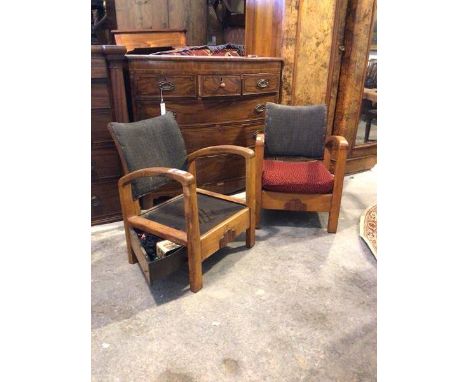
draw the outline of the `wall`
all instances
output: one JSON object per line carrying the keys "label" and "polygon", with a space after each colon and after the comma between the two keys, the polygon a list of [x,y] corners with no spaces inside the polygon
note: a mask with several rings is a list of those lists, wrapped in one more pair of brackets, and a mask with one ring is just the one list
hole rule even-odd
{"label": "wall", "polygon": [[283,57],[284,61],[282,84],[282,104],[302,104],[323,103],[327,102],[329,72],[335,15],[335,8],[337,0],[247,0],[246,17],[246,45],[247,53],[263,56]]}
{"label": "wall", "polygon": [[202,45],[206,44],[207,12],[207,5],[206,0],[115,0],[115,4],[117,23],[117,28],[121,30],[130,29],[187,29],[187,41],[188,45]]}

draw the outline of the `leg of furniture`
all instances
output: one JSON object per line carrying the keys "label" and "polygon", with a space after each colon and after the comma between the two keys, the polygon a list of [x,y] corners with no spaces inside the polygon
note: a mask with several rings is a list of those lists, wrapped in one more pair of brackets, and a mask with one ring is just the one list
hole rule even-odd
{"label": "leg of furniture", "polygon": [[195,293],[201,289],[203,285],[202,276],[202,259],[198,213],[196,184],[193,183],[188,186],[184,186],[183,190],[184,192],[184,207],[186,220],[187,244],[188,255],[189,273],[190,290]]}
{"label": "leg of furniture", "polygon": [[264,154],[264,141],[265,137],[263,133],[258,133],[256,138],[255,151],[256,168],[255,187],[256,198],[255,221],[256,228],[260,228],[260,223],[262,204],[262,177]]}
{"label": "leg of furniture", "polygon": [[333,147],[336,149],[336,164],[334,174],[334,180],[333,191],[329,215],[327,231],[330,233],[336,233],[337,229],[340,210],[341,201],[343,185],[347,154],[348,144],[345,138],[338,136],[332,136],[327,139],[325,146],[326,155],[325,153],[325,162],[329,165],[331,154]]}
{"label": "leg of furniture", "polygon": [[249,248],[253,247],[255,243],[256,210],[256,165],[255,158],[246,158],[246,204],[249,208],[249,217],[250,223],[249,227],[246,232],[246,246]]}
{"label": "leg of furniture", "polygon": [[368,142],[369,138],[372,121],[373,116],[368,115],[367,118],[365,130],[364,142]]}

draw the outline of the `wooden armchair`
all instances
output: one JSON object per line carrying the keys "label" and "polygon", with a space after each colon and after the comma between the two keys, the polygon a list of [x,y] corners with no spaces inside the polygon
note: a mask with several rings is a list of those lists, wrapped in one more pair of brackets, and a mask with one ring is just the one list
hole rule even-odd
{"label": "wooden armchair", "polygon": [[[327,231],[334,234],[337,229],[341,200],[348,145],[346,138],[339,136],[330,136],[325,141],[326,127],[326,109],[325,105],[307,106],[286,106],[267,103],[265,134],[257,134],[255,150],[256,162],[256,226],[260,226],[261,208],[279,210],[302,211],[329,212]],[[334,174],[330,173],[332,153],[336,153],[335,158]]]}
{"label": "wooden armchair", "polygon": [[[250,248],[255,244],[255,172],[254,151],[247,148],[229,145],[208,147],[186,155],[185,146],[180,130],[172,114],[168,112],[166,115],[134,123],[110,123],[108,127],[117,147],[124,170],[126,174],[119,180],[118,184],[125,231],[129,263],[139,262],[147,280],[150,284],[154,281],[152,277],[154,273],[151,267],[157,265],[147,259],[135,234],[135,229],[166,239],[186,247],[188,259],[190,290],[195,293],[202,288],[202,262],[241,233],[246,231],[246,245]],[[196,183],[196,159],[224,153],[239,155],[245,158],[246,166],[246,201],[197,188]],[[177,181],[182,187],[182,194],[147,210],[141,210],[139,199],[171,180]]]}

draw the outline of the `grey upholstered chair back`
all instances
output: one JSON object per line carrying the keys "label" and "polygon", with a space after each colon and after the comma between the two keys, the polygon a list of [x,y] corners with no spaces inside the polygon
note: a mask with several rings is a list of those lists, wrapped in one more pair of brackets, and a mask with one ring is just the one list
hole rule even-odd
{"label": "grey upholstered chair back", "polygon": [[319,158],[323,156],[324,146],[326,134],[326,118],[327,110],[326,105],[296,106],[290,106],[266,103],[265,130],[265,142],[266,154],[270,156],[302,156],[314,158]]}
{"label": "grey upholstered chair back", "polygon": [[[155,167],[166,167],[186,170],[186,150],[184,141],[178,125],[172,113],[169,112],[165,115],[132,123],[119,123],[113,122],[109,124],[109,130],[114,140],[120,155],[125,172],[130,172],[144,168]],[[163,177],[145,177],[137,180],[132,183],[132,188],[133,196],[137,198],[157,189],[171,180]]]}

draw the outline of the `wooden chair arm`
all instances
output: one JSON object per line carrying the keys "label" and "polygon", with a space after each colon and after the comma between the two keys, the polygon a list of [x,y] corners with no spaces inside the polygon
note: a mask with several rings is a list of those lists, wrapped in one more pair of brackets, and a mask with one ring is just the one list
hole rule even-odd
{"label": "wooden chair arm", "polygon": [[347,149],[348,147],[348,143],[346,139],[342,136],[336,136],[329,136],[326,140],[325,144],[325,148],[332,148],[336,145],[339,150]]}
{"label": "wooden chair arm", "polygon": [[[123,217],[126,231],[128,231],[128,225],[138,228],[181,244],[190,246],[199,245],[200,236],[199,227],[198,208],[195,176],[188,172],[172,168],[158,167],[152,167],[139,170],[129,173],[119,179],[118,186]],[[131,180],[150,176],[164,176],[179,182],[182,186],[183,190],[184,210],[186,225],[186,232],[180,231],[139,216],[141,212],[138,201],[133,199],[131,184]]]}
{"label": "wooden chair arm", "polygon": [[164,176],[172,179],[182,184],[182,186],[187,186],[191,184],[195,183],[195,177],[188,172],[181,170],[172,168],[160,167],[152,167],[138,170],[129,173],[120,178],[118,183],[119,187],[122,187],[130,182],[135,179],[143,177],[156,176]]}
{"label": "wooden chair arm", "polygon": [[232,154],[244,157],[246,170],[246,204],[251,210],[255,211],[255,164],[254,160],[255,156],[255,152],[251,149],[244,147],[232,145],[220,145],[203,148],[188,155],[187,159],[188,161],[188,171],[196,178],[196,164],[195,160],[202,157],[223,154]]}
{"label": "wooden chair arm", "polygon": [[260,133],[257,133],[256,138],[255,146],[256,148],[262,146],[264,146],[265,139],[265,135],[266,134],[258,132]]}
{"label": "wooden chair arm", "polygon": [[330,170],[331,161],[331,157],[333,149],[337,149],[338,153],[336,159],[337,166],[339,164],[345,166],[346,164],[346,160],[348,147],[348,143],[346,139],[342,136],[329,136],[326,140],[325,144],[324,157],[323,163],[328,170]]}

